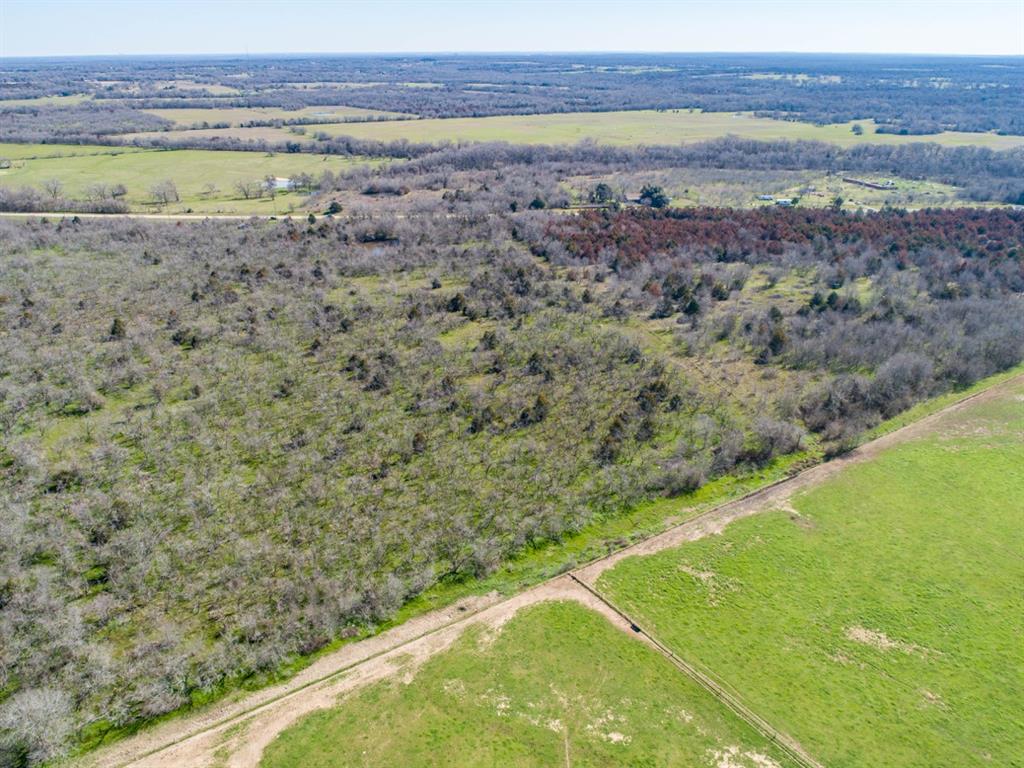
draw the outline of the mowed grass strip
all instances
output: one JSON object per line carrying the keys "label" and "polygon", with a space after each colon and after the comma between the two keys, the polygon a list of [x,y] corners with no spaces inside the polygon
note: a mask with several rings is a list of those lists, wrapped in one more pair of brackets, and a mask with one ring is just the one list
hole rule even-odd
{"label": "mowed grass strip", "polygon": [[829,766],[1012,766],[1024,764],[1024,590],[1024,385],[1017,379],[1000,399],[977,404],[944,418],[933,435],[892,449],[870,462],[855,466],[793,501],[793,509],[770,512],[733,524],[723,534],[651,556],[626,560],[599,580],[601,589],[675,651],[730,686],[750,706]]}
{"label": "mowed grass strip", "polygon": [[588,139],[603,143],[622,145],[692,143],[731,135],[758,140],[797,139],[817,140],[847,146],[863,143],[888,143],[935,142],[949,146],[974,145],[1003,149],[1024,145],[1024,136],[1004,136],[988,133],[949,132],[919,136],[876,133],[873,120],[856,121],[862,126],[863,135],[853,134],[853,123],[819,126],[808,123],[754,117],[744,113],[667,110],[544,114],[467,118],[435,119],[307,126],[309,133],[321,131],[330,135],[389,141],[403,139],[420,142],[463,141],[506,141],[516,143],[548,144],[573,143]]}
{"label": "mowed grass strip", "polygon": [[311,714],[283,733],[268,748],[260,765],[264,768],[333,768],[340,766],[666,766],[773,768],[788,764],[769,743],[647,645],[611,626],[603,617],[575,603],[557,602],[525,608],[496,633],[472,628],[449,650],[425,663],[410,683],[392,679],[354,693],[335,708]]}

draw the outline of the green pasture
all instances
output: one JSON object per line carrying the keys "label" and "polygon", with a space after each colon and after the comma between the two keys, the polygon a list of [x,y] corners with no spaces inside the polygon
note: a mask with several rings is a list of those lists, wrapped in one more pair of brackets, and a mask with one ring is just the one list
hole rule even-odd
{"label": "green pasture", "polygon": [[[885,206],[913,209],[931,207],[979,206],[978,202],[960,198],[958,187],[929,180],[916,180],[876,174],[839,173],[829,176],[820,176],[811,180],[808,184],[792,187],[782,196],[799,197],[801,206],[831,206],[837,197],[843,200],[842,206],[846,211],[860,208],[877,210]],[[847,176],[878,184],[891,180],[896,184],[892,189],[879,190],[844,181]]]}
{"label": "green pasture", "polygon": [[127,188],[126,200],[133,209],[160,212],[150,191],[154,185],[168,179],[173,181],[181,199],[164,207],[167,212],[179,212],[190,208],[197,212],[286,213],[291,205],[301,207],[307,198],[296,193],[278,193],[276,198],[245,200],[234,187],[237,182],[260,180],[269,175],[287,179],[299,173],[319,174],[327,170],[338,173],[365,161],[345,157],[307,154],[271,154],[255,152],[196,150],[146,150],[99,147],[95,154],[86,154],[87,147],[72,147],[82,153],[72,156],[31,157],[32,152],[39,154],[52,151],[51,145],[2,145],[21,147],[24,158],[13,160],[9,169],[0,169],[0,186],[42,188],[47,179],[58,179],[63,183],[65,196],[84,200],[92,184],[123,185]]}
{"label": "green pasture", "polygon": [[91,96],[87,94],[73,94],[69,95],[56,95],[33,98],[11,99],[4,99],[0,100],[0,109],[10,107],[33,106],[72,106],[80,104],[91,99]]}
{"label": "green pasture", "polygon": [[523,610],[499,630],[470,629],[453,648],[426,662],[409,683],[392,679],[348,695],[337,708],[314,713],[281,734],[267,749],[260,766],[267,768],[335,768],[341,766],[666,766],[772,768],[787,764],[774,747],[652,649],[610,625],[603,617],[574,603],[546,603]]}
{"label": "green pasture", "polygon": [[184,128],[153,132],[141,132],[124,134],[119,137],[129,142],[135,139],[160,139],[168,142],[187,141],[198,139],[209,139],[255,141],[266,141],[276,143],[292,142],[309,143],[313,141],[312,132],[305,130],[301,133],[294,132],[303,128],[297,126],[294,131],[291,127],[261,126],[249,127],[217,128]]}
{"label": "green pasture", "polygon": [[[135,152],[144,151],[135,147],[104,146],[100,145],[46,144],[32,144],[0,143],[0,160],[8,160],[12,161],[42,159],[62,158],[87,155],[118,155]],[[4,171],[0,168],[0,179]]]}
{"label": "green pasture", "polygon": [[829,766],[1016,766],[1024,753],[1024,643],[1024,506],[1024,382],[1005,385],[1001,397],[946,416],[932,434],[888,450],[871,461],[848,468],[824,484],[794,499],[791,506],[734,523],[725,533],[651,556],[626,560],[601,579],[600,588],[674,650],[727,685],[751,707]]}
{"label": "green pasture", "polygon": [[706,112],[684,110],[546,114],[467,118],[433,119],[379,123],[308,126],[310,132],[321,131],[331,134],[387,141],[402,139],[427,142],[454,141],[500,141],[541,144],[573,143],[587,139],[618,145],[691,143],[730,135],[758,140],[795,139],[817,140],[847,146],[864,142],[883,143],[935,142],[950,146],[977,145],[1000,149],[1024,145],[1024,137],[977,133],[948,132],[927,136],[905,136],[876,133],[872,120],[858,121],[865,131],[859,136],[852,132],[852,123],[818,126],[813,124],[756,117],[743,113]]}
{"label": "green pasture", "polygon": [[252,121],[308,119],[330,121],[406,118],[408,116],[402,113],[345,106],[314,106],[295,110],[289,110],[273,107],[229,107],[150,109],[144,111],[174,122],[178,126],[188,126],[205,123],[229,123],[233,126]]}

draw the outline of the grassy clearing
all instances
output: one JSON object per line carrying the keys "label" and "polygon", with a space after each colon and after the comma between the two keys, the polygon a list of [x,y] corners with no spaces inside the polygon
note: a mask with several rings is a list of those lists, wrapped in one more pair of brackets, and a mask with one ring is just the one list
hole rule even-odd
{"label": "grassy clearing", "polygon": [[204,123],[229,123],[233,127],[249,121],[306,119],[330,121],[401,118],[409,116],[403,113],[344,106],[313,106],[295,110],[270,107],[255,107],[249,108],[233,107],[152,109],[144,111],[172,121],[179,126],[188,126]]}
{"label": "grassy clearing", "polygon": [[[209,128],[171,130],[155,132],[144,132],[124,134],[122,138],[128,141],[140,138],[145,139],[164,139],[168,141],[174,141],[204,138],[237,139],[247,141],[294,142],[309,144],[314,141],[309,133],[303,134],[296,133],[290,128],[266,126],[257,127]],[[295,130],[302,130],[296,126]]]}
{"label": "grassy clearing", "polygon": [[[68,157],[92,155],[117,155],[145,151],[140,148],[130,147],[116,147],[97,145],[36,144],[0,143],[0,158],[13,161],[35,159],[64,158]],[[4,175],[0,171],[0,179]]]}
{"label": "grassy clearing", "polygon": [[494,636],[477,629],[466,634],[453,649],[425,663],[411,683],[390,680],[353,694],[337,708],[313,714],[282,734],[267,750],[261,765],[271,768],[354,765],[539,766],[566,765],[582,766],[655,765],[722,766],[724,756],[731,756],[735,768],[784,764],[769,743],[674,668],[656,652],[609,625],[604,618],[574,603],[551,603],[523,610]]}
{"label": "grassy clearing", "polygon": [[[303,154],[270,154],[235,151],[185,150],[113,150],[108,147],[95,148],[75,147],[81,153],[71,156],[42,156],[54,149],[46,145],[4,145],[4,147],[22,147],[23,158],[12,161],[12,168],[0,170],[0,185],[14,187],[34,187],[40,190],[48,179],[60,179],[67,195],[73,198],[85,198],[90,185],[100,182],[109,185],[124,184],[128,191],[125,199],[133,209],[158,212],[150,191],[153,185],[169,178],[176,184],[181,200],[165,207],[166,212],[192,211],[214,213],[287,213],[293,205],[297,210],[305,204],[306,197],[293,193],[278,194],[276,199],[244,200],[234,187],[237,182],[260,180],[269,175],[287,178],[299,173],[319,174],[326,170],[338,173],[364,161],[344,157]],[[206,188],[211,184],[216,188],[211,193]],[[90,153],[89,149],[104,150]]]}
{"label": "grassy clearing", "polygon": [[896,185],[893,189],[885,190],[874,189],[844,181],[845,174],[840,173],[829,176],[817,176],[805,184],[793,186],[785,190],[781,197],[800,198],[800,206],[831,206],[837,197],[843,200],[842,208],[852,211],[862,208],[876,210],[886,206],[911,209],[932,207],[979,206],[977,202],[958,198],[958,187],[929,180],[915,180],[875,174],[849,174],[854,177],[873,183],[881,184],[891,179]]}
{"label": "grassy clearing", "polygon": [[636,199],[643,185],[652,184],[663,187],[671,198],[671,205],[678,208],[702,206],[745,208],[774,205],[774,200],[764,201],[757,199],[762,195],[799,200],[798,206],[819,208],[832,206],[837,196],[843,199],[843,210],[854,211],[862,208],[876,210],[886,206],[910,209],[933,207],[977,206],[986,204],[959,198],[959,187],[934,181],[907,179],[892,175],[864,174],[849,174],[879,184],[891,179],[896,185],[894,189],[876,190],[842,181],[847,174],[842,171],[829,175],[814,171],[772,171],[674,168],[655,172],[610,174],[599,179],[592,176],[572,178],[566,185],[575,202],[586,202],[588,194],[599,181],[603,181],[627,198]]}
{"label": "grassy clearing", "polygon": [[432,119],[381,123],[309,126],[309,130],[385,141],[403,139],[414,141],[503,141],[540,144],[572,143],[587,139],[610,144],[667,144],[696,142],[731,135],[754,139],[812,139],[848,146],[864,142],[881,143],[935,142],[949,146],[978,145],[1001,149],[1024,145],[1024,137],[989,134],[948,132],[930,136],[904,136],[876,133],[872,121],[859,121],[865,131],[860,137],[851,131],[852,123],[818,126],[806,123],[760,118],[740,113],[704,113],[697,111],[679,110],[675,111],[632,111],[550,114],[472,118]]}
{"label": "grassy clearing", "polygon": [[25,106],[74,106],[90,100],[92,97],[87,94],[72,94],[60,96],[47,96],[35,98],[11,99],[0,100],[0,109]]}
{"label": "grassy clearing", "polygon": [[185,79],[173,79],[175,80],[156,81],[152,84],[156,87],[167,87],[179,90],[198,91],[206,91],[216,96],[238,95],[242,92],[237,88],[214,83],[198,82]]}
{"label": "grassy clearing", "polygon": [[602,578],[601,587],[670,646],[735,689],[747,703],[829,765],[935,766],[1014,765],[1024,751],[1024,721],[1018,704],[1024,694],[1024,651],[1018,639],[1024,626],[1021,507],[1024,488],[1021,459],[1024,442],[1024,385],[1016,384],[1002,399],[974,405],[942,420],[934,435],[891,449],[870,463],[854,467],[793,501],[794,510],[772,512],[736,523],[722,535],[649,557],[629,559]]}

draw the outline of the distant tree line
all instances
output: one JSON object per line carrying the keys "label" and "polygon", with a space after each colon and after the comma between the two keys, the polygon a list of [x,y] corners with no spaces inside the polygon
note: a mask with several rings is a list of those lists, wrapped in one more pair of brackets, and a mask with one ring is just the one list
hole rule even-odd
{"label": "distant tree line", "polygon": [[[321,105],[344,105],[414,114],[423,117],[456,117],[632,109],[738,111],[822,124],[874,119],[883,133],[928,134],[943,130],[992,131],[1019,135],[1024,133],[1024,112],[1018,94],[1022,65],[1013,57],[975,57],[742,54],[585,54],[508,57],[479,56],[385,57],[257,57],[219,60],[173,59],[161,62],[122,60],[76,61],[72,68],[65,62],[12,63],[0,67],[0,98],[23,98],[85,92],[108,103],[119,102],[131,108],[275,107],[289,109]],[[231,88],[229,95],[173,85],[183,79]]]}

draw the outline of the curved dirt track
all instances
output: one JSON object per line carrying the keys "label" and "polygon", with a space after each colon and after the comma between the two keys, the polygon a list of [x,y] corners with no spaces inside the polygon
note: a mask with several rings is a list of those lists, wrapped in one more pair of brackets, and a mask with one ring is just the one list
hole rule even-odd
{"label": "curved dirt track", "polygon": [[666,531],[503,600],[495,593],[462,601],[451,606],[416,617],[388,631],[330,653],[284,683],[223,702],[195,715],[175,719],[85,756],[76,765],[92,768],[204,768],[216,766],[251,768],[258,764],[264,748],[284,729],[309,712],[332,705],[338,697],[358,687],[397,674],[412,675],[420,662],[449,647],[468,626],[479,625],[496,629],[523,607],[549,600],[575,600],[605,616],[611,623],[643,641],[650,642],[644,635],[632,632],[628,621],[583,586],[594,585],[600,574],[626,557],[652,553],[721,532],[732,521],[769,509],[784,508],[795,493],[821,482],[850,465],[865,461],[892,446],[929,433],[940,420],[972,403],[993,399],[1024,380],[1024,374],[1019,374],[866,444],[842,458],[808,468],[799,474],[701,514]]}
{"label": "curved dirt track", "polygon": [[334,704],[338,697],[361,686],[399,673],[411,677],[421,662],[446,649],[469,627],[477,624],[496,631],[522,607],[550,600],[575,600],[607,617],[612,623],[629,633],[629,623],[565,574],[500,602],[494,594],[461,602],[443,610],[425,614],[384,633],[346,647],[323,658],[286,683],[220,706],[197,717],[173,721],[100,751],[79,763],[83,766],[130,766],[141,768],[219,767],[238,768],[257,765],[264,749],[275,736],[304,714]]}

